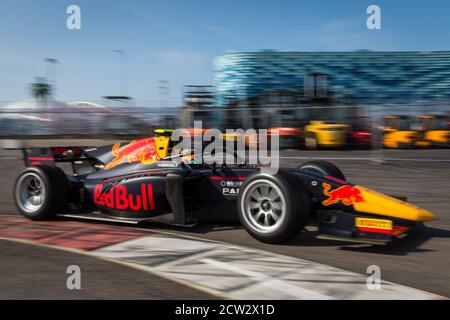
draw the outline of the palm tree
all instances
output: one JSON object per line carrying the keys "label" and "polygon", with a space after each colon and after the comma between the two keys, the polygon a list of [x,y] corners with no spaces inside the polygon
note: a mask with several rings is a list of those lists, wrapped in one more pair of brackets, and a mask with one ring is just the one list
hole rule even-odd
{"label": "palm tree", "polygon": [[31,84],[31,88],[32,94],[36,99],[48,100],[46,99],[51,95],[52,91],[52,86],[46,82],[46,79],[41,77],[37,77],[35,82]]}

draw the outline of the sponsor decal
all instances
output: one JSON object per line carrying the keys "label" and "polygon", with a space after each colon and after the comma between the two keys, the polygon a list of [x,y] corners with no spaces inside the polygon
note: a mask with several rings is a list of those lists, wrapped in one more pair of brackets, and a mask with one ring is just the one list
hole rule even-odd
{"label": "sponsor decal", "polygon": [[157,165],[158,167],[163,168],[175,168],[179,166],[176,163],[172,162],[159,162]]}
{"label": "sponsor decal", "polygon": [[151,184],[141,184],[140,194],[129,194],[126,187],[122,185],[117,185],[113,186],[108,190],[104,192],[104,186],[101,184],[97,184],[94,189],[94,203],[100,206],[111,208],[111,209],[139,211],[146,210],[155,210],[155,206],[153,194],[153,188]]}
{"label": "sponsor decal", "polygon": [[222,191],[223,195],[228,196],[234,196],[239,194],[240,189],[238,188],[222,188]]}
{"label": "sponsor decal", "polygon": [[358,227],[363,228],[380,229],[387,230],[391,230],[393,229],[393,225],[391,220],[386,220],[367,218],[359,218],[359,217],[355,219],[355,226]]}
{"label": "sponsor decal", "polygon": [[243,182],[244,181],[221,181],[220,184],[222,187],[238,187],[242,186]]}
{"label": "sponsor decal", "polygon": [[341,202],[345,205],[350,205],[356,202],[363,202],[364,200],[361,194],[360,190],[350,185],[345,185],[331,191],[331,185],[327,183],[322,183],[323,189],[323,194],[329,198],[321,202],[325,206],[327,206]]}
{"label": "sponsor decal", "polygon": [[248,177],[242,176],[221,176],[215,175],[217,176],[210,176],[211,181],[219,182],[219,184],[222,190],[222,194],[225,196],[235,196],[239,194],[240,188],[244,182],[247,178]]}
{"label": "sponsor decal", "polygon": [[115,144],[112,148],[112,154],[115,158],[107,164],[104,169],[107,170],[111,169],[122,163],[126,160],[130,163],[150,164],[161,159],[157,151],[156,143],[154,138],[144,138],[146,139],[134,140],[128,144],[121,147],[120,143]]}
{"label": "sponsor decal", "polygon": [[409,230],[409,228],[405,226],[394,226],[391,220],[376,219],[370,218],[365,218],[357,217],[355,220],[355,225],[359,231],[364,232],[373,233],[388,234],[390,235],[399,236]]}

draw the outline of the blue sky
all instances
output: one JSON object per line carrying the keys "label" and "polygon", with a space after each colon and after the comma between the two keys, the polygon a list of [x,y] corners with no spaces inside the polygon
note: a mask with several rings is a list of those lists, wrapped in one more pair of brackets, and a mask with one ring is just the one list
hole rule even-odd
{"label": "blue sky", "polygon": [[[170,96],[174,99],[180,99],[183,84],[212,84],[212,60],[215,56],[235,51],[251,51],[269,49],[284,51],[344,51],[360,49],[383,50],[450,50],[450,30],[448,22],[449,0],[417,1],[394,0],[382,1],[348,0],[344,1],[260,0],[208,0],[70,0],[0,0],[0,101],[24,99],[30,96],[28,86],[36,76],[44,76],[45,70],[44,57],[57,58],[60,62],[56,68],[57,98],[66,101],[81,99],[99,100],[103,95],[120,94],[118,56],[112,50],[119,49],[126,51],[129,67],[128,94],[139,100],[158,100],[158,80],[170,80]],[[82,29],[70,31],[66,27],[66,7],[72,4],[80,5],[82,16]],[[372,3],[381,7],[382,30],[368,30],[366,26],[366,9]]]}

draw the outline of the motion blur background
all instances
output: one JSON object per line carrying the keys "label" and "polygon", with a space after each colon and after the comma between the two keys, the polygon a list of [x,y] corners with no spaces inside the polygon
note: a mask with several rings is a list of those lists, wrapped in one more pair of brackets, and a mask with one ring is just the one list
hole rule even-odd
{"label": "motion blur background", "polygon": [[[373,139],[374,127],[382,130],[385,136],[395,131],[410,132],[412,140],[398,138],[408,147],[448,147],[449,141],[450,79],[450,51],[426,52],[382,52],[366,51],[344,52],[280,52],[268,50],[256,52],[224,54],[213,59],[214,86],[204,85],[184,85],[182,100],[177,102],[167,97],[171,84],[167,81],[159,81],[160,99],[156,103],[135,100],[128,96],[106,96],[101,100],[57,101],[54,96],[56,82],[46,78],[38,78],[29,87],[32,98],[2,104],[0,116],[0,134],[3,138],[72,137],[133,137],[151,134],[154,128],[192,127],[195,120],[203,120],[203,126],[222,129],[275,128],[293,129],[279,132],[299,138],[298,148],[305,144],[309,133],[315,134],[316,144],[320,144],[320,133],[313,130],[307,124],[341,124],[346,126],[333,128],[321,127],[318,131],[347,131],[342,145],[362,144],[366,147],[376,147]],[[427,136],[426,131],[443,131],[440,137]],[[331,143],[327,147],[340,147],[341,142]],[[390,146],[385,140],[384,147],[401,147],[397,143]],[[45,64],[56,64],[56,60],[46,59]]]}
{"label": "motion blur background", "polygon": [[366,21],[370,15],[365,11],[371,3],[363,1],[350,1],[336,7],[332,1],[323,1],[322,6],[295,1],[248,1],[238,4],[228,4],[216,1],[176,1],[170,5],[162,1],[133,1],[126,4],[116,1],[79,1],[81,30],[69,30],[66,25],[68,1],[43,1],[39,2],[22,1],[2,1],[1,8],[0,36],[5,47],[0,54],[0,135],[3,147],[14,146],[16,140],[43,138],[128,138],[149,135],[156,128],[192,127],[194,120],[203,120],[203,126],[222,129],[275,128],[287,142],[283,147],[316,149],[320,147],[413,148],[447,147],[449,143],[450,69],[449,32],[443,26],[448,2],[438,0],[431,6],[421,3],[409,6],[408,2],[378,1],[381,12],[381,29],[368,30]]}

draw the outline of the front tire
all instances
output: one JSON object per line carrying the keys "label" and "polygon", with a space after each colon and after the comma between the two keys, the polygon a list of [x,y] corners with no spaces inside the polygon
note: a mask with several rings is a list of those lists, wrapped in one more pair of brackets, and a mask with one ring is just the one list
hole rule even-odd
{"label": "front tire", "polygon": [[275,175],[259,174],[251,176],[244,184],[241,189],[238,199],[238,213],[240,222],[245,228],[249,234],[260,241],[268,243],[279,243],[286,242],[301,232],[308,221],[311,214],[311,199],[306,189],[298,178],[287,172],[281,171]]}
{"label": "front tire", "polygon": [[347,181],[345,176],[339,168],[330,162],[323,160],[312,160],[314,161],[309,161],[304,163],[297,167],[300,169],[324,176],[330,176],[339,179],[343,181]]}
{"label": "front tire", "polygon": [[14,197],[16,206],[20,213],[26,217],[33,220],[47,220],[53,217],[59,211],[64,209],[67,203],[69,184],[66,176],[62,170],[56,167],[42,166],[37,167],[28,167],[17,177],[14,188]]}

